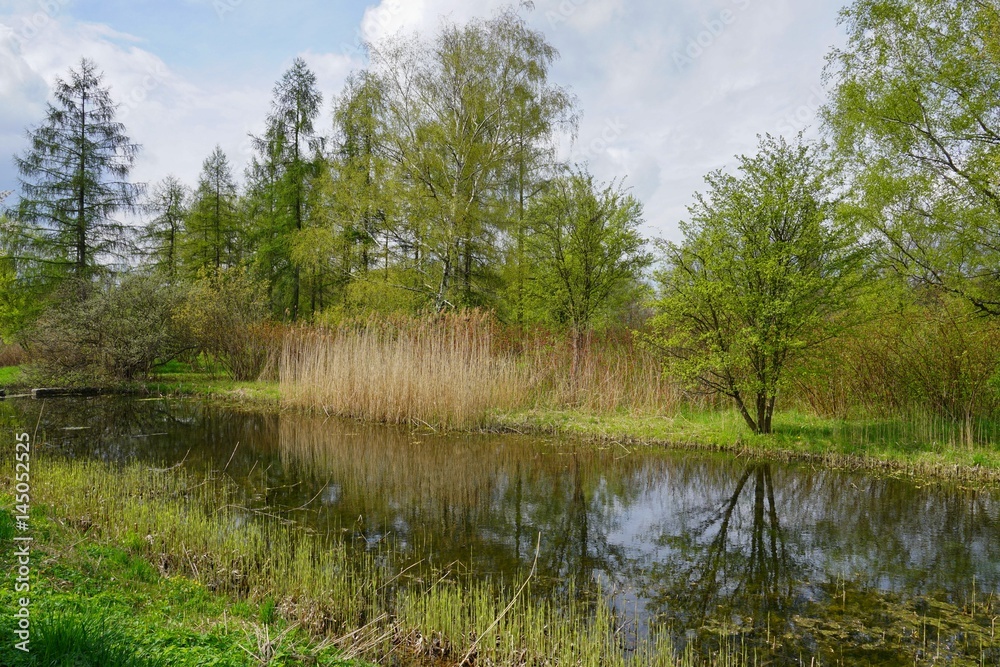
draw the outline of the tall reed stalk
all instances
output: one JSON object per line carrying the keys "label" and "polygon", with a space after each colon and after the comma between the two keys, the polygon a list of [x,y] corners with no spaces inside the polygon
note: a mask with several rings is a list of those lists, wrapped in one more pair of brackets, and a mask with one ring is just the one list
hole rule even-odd
{"label": "tall reed stalk", "polygon": [[373,319],[342,325],[333,330],[300,328],[286,336],[280,363],[280,377],[284,398],[292,404],[323,410],[329,414],[388,423],[424,423],[438,428],[465,429],[487,426],[493,414],[516,409],[567,409],[600,412],[626,411],[644,414],[674,414],[685,398],[677,384],[663,376],[658,359],[635,344],[631,332],[624,330],[574,337],[542,330],[524,331],[500,326],[490,315],[479,311],[391,321]]}
{"label": "tall reed stalk", "polygon": [[331,414],[390,423],[421,423],[444,428],[473,428],[484,425],[493,411],[514,408],[523,402],[530,388],[529,379],[511,355],[493,351],[493,325],[487,314],[467,313],[396,322],[372,320],[330,331],[301,329],[287,336],[280,364],[280,380],[284,397],[292,403],[320,408]]}

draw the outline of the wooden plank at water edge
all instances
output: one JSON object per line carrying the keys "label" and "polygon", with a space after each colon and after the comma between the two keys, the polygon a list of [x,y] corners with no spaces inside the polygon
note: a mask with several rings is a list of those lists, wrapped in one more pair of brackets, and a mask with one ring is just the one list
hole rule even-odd
{"label": "wooden plank at water edge", "polygon": [[92,388],[66,389],[67,388],[36,388],[31,391],[32,397],[36,399],[47,398],[76,397],[82,397],[97,396],[106,392],[102,389]]}

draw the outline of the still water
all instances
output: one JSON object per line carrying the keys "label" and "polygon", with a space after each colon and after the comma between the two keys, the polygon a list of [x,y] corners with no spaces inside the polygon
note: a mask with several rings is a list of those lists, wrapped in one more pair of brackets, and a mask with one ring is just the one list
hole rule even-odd
{"label": "still water", "polygon": [[15,403],[23,423],[38,424],[47,451],[63,456],[166,467],[182,462],[190,470],[231,476],[241,487],[247,504],[346,542],[353,549],[387,552],[410,577],[425,572],[449,572],[458,577],[516,579],[536,566],[539,596],[563,591],[609,597],[627,625],[668,628],[682,639],[710,632],[740,636],[763,648],[779,636],[799,655],[820,654],[852,664],[888,663],[887,646],[929,642],[912,632],[913,618],[937,618],[935,651],[952,650],[959,664],[1000,664],[1000,639],[993,640],[1000,594],[1000,494],[814,467],[615,445],[599,448],[565,440],[486,435],[445,435],[292,414],[264,414],[223,409],[185,401],[92,399]]}

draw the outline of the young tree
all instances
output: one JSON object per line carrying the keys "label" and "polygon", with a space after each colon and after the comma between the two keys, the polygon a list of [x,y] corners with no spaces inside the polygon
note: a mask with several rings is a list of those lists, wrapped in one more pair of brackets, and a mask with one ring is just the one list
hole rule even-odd
{"label": "young tree", "polygon": [[189,274],[193,276],[205,271],[213,273],[238,264],[240,260],[240,222],[237,207],[237,188],[227,156],[218,145],[203,164],[203,168],[185,226],[185,261]]}
{"label": "young tree", "polygon": [[683,244],[665,244],[667,268],[657,276],[661,290],[647,342],[665,354],[672,370],[697,387],[731,397],[754,433],[771,433],[775,403],[790,363],[801,353],[837,331],[841,315],[861,281],[862,251],[853,232],[835,220],[830,197],[830,178],[817,148],[766,136],[754,157],[740,156],[739,177],[716,171],[706,177],[710,193],[698,196],[689,222],[682,222]]}
{"label": "young tree", "polygon": [[155,269],[162,272],[172,284],[177,277],[180,260],[180,243],[184,234],[185,220],[189,214],[190,196],[188,189],[175,176],[168,176],[153,188],[146,205],[147,212],[154,216],[145,227],[143,239],[147,243],[149,256]]}
{"label": "young tree", "polygon": [[824,117],[837,149],[854,172],[858,187],[857,214],[884,240],[889,258],[917,279],[968,298],[981,312],[1000,315],[1000,187],[995,168],[1000,161],[1000,10],[995,2],[960,0],[857,0],[840,15],[849,35],[846,47],[831,52],[826,74],[836,85]]}
{"label": "young tree", "polygon": [[15,160],[21,175],[22,194],[16,220],[25,227],[24,236],[30,238],[34,260],[54,270],[57,277],[69,273],[77,279],[89,279],[102,261],[121,255],[130,247],[126,227],[113,217],[120,212],[134,209],[143,187],[128,180],[139,146],[130,141],[123,125],[115,120],[116,107],[93,62],[84,58],[77,70],[70,69],[68,80],[56,80],[55,103],[48,104],[45,122],[29,132],[30,148]]}
{"label": "young tree", "polygon": [[634,197],[615,184],[597,185],[590,174],[580,171],[555,179],[527,211],[527,228],[529,232],[527,255],[534,269],[529,278],[537,306],[542,316],[568,328],[575,334],[588,330],[600,316],[610,315],[630,297],[636,295],[644,270],[653,261],[637,228],[642,222],[642,206]]}

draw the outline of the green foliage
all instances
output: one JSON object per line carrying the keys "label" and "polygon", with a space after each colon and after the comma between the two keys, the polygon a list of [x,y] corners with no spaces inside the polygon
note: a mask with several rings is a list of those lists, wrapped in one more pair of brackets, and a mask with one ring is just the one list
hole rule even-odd
{"label": "green foliage", "polygon": [[215,356],[236,381],[258,380],[271,359],[280,351],[281,330],[266,322],[267,310],[266,286],[252,277],[248,271],[240,267],[219,272],[204,273],[189,287],[184,304],[179,310],[178,319],[190,331],[201,350]]}
{"label": "green foliage", "polygon": [[291,255],[296,235],[311,226],[310,185],[319,172],[321,163],[320,144],[314,125],[322,107],[322,96],[317,89],[316,77],[301,58],[297,58],[274,88],[272,110],[267,119],[264,136],[255,139],[256,155],[250,169],[251,180],[250,187],[256,217],[257,260],[271,287],[270,294],[276,310],[285,311],[292,320],[298,319],[302,302],[302,264]]}
{"label": "green foliage", "polygon": [[35,379],[89,385],[135,379],[147,376],[155,363],[169,359],[189,344],[184,332],[175,325],[174,314],[182,295],[177,290],[164,284],[156,276],[127,275],[119,281],[106,280],[98,284],[67,281],[57,291],[53,301],[38,321],[29,337],[32,343],[33,361],[28,373]]}
{"label": "green foliage", "polygon": [[[48,287],[47,281],[39,278],[37,265],[25,259],[27,244],[20,227],[0,211],[0,340],[15,340],[22,331],[37,317],[40,312],[43,299],[41,297]],[[1,204],[10,193],[0,193]]]}
{"label": "green foliage", "polygon": [[29,132],[30,149],[15,160],[22,177],[22,195],[16,216],[29,258],[57,277],[69,272],[78,279],[88,278],[107,257],[124,257],[130,249],[127,228],[113,217],[118,211],[133,209],[143,188],[127,181],[139,147],[130,141],[123,125],[115,120],[116,106],[93,61],[82,59],[78,70],[70,70],[68,80],[58,80],[55,89],[55,103],[48,105],[45,122]]}
{"label": "green foliage", "polygon": [[[1000,388],[993,383],[1000,365],[1000,348],[993,343],[1000,338],[1000,327],[994,318],[983,317],[965,299],[933,290],[924,289],[909,293],[903,302],[881,299],[868,322],[813,350],[795,383],[796,393],[818,414],[845,418],[850,416],[887,418],[898,415],[931,414],[956,424],[966,424],[1000,415]],[[879,290],[892,294],[895,290],[883,280]]]}
{"label": "green foliage", "polygon": [[613,317],[639,293],[642,273],[652,260],[638,231],[642,221],[642,206],[635,198],[615,184],[599,185],[586,172],[575,172],[554,180],[532,204],[527,213],[527,256],[533,267],[527,289],[536,311],[542,318],[577,331],[586,330],[602,318]]}
{"label": "green foliage", "polygon": [[841,316],[859,285],[862,255],[852,231],[835,221],[829,198],[830,180],[818,148],[769,137],[761,140],[758,156],[740,156],[740,177],[717,171],[705,178],[711,190],[691,208],[691,221],[681,224],[685,242],[665,245],[667,268],[658,275],[661,291],[647,341],[665,355],[670,370],[695,387],[732,397],[753,432],[769,434],[776,398],[785,384],[786,366],[808,349],[837,332]]}
{"label": "green foliage", "polygon": [[549,71],[557,55],[553,47],[511,7],[486,20],[476,20],[464,25],[446,23],[433,40],[401,39],[383,42],[372,49],[370,72],[384,93],[384,152],[391,160],[399,188],[399,206],[405,214],[393,233],[402,260],[421,277],[420,285],[432,299],[435,308],[494,306],[500,286],[499,270],[506,235],[523,238],[523,228],[511,227],[512,219],[523,224],[523,215],[510,215],[522,208],[533,184],[539,179],[543,160],[534,158],[549,153],[559,121],[569,115],[572,101],[563,90],[549,82]]}
{"label": "green foliage", "polygon": [[117,625],[93,612],[84,611],[77,613],[60,612],[39,621],[37,632],[31,642],[31,652],[24,665],[34,667],[157,667],[167,663],[140,655],[133,646],[133,642],[118,629]]}
{"label": "green foliage", "polygon": [[155,270],[161,272],[172,283],[177,279],[180,262],[180,247],[185,233],[185,221],[189,215],[190,203],[190,192],[176,177],[169,176],[154,187],[145,207],[146,211],[153,216],[144,229],[143,240],[147,247],[148,258]]}
{"label": "green foliage", "polygon": [[834,83],[832,100],[825,112],[825,121],[835,140],[836,149],[856,178],[855,214],[884,240],[886,256],[909,274],[927,283],[962,295],[983,311],[1000,316],[1000,282],[996,268],[1000,259],[1000,190],[995,179],[1000,153],[1000,15],[994,2],[969,2],[965,0],[856,0],[840,16],[848,34],[847,46],[832,52],[826,74]]}
{"label": "green foliage", "polygon": [[183,242],[181,248],[188,276],[196,276],[204,272],[216,272],[240,264],[242,242],[240,222],[237,212],[237,188],[228,159],[219,145],[204,162],[201,175],[184,226]]}

